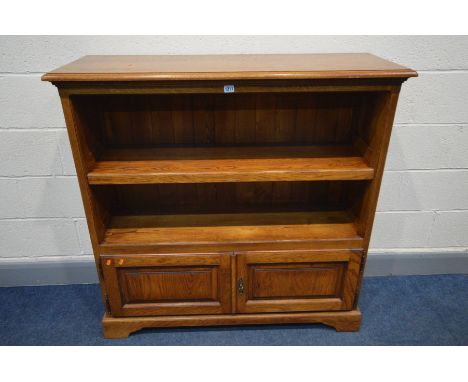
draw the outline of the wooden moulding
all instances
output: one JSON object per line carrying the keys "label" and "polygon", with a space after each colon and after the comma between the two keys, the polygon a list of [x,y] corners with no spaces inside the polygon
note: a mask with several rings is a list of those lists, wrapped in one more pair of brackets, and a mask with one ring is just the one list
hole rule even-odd
{"label": "wooden moulding", "polygon": [[313,54],[225,55],[171,55],[157,56],[145,55],[135,56],[115,55],[109,56],[89,55],[43,75],[42,80],[51,82],[82,81],[102,82],[111,81],[153,81],[172,80],[176,81],[185,80],[268,79],[344,79],[357,78],[361,79],[372,78],[406,78],[416,76],[416,72],[410,69],[370,54],[362,53]]}
{"label": "wooden moulding", "polygon": [[105,338],[111,339],[126,338],[132,333],[145,328],[189,327],[202,326],[239,325],[264,324],[312,324],[319,323],[333,327],[339,332],[353,332],[359,330],[361,319],[361,312],[357,309],[352,311],[330,312],[298,313],[247,314],[217,315],[168,316],[154,317],[142,317],[118,318],[105,314],[102,321],[103,331]]}

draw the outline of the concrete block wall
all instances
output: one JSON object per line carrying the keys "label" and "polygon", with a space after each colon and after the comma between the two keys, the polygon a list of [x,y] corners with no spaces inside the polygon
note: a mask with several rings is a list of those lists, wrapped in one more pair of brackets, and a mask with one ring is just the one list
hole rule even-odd
{"label": "concrete block wall", "polygon": [[370,52],[418,70],[421,77],[407,81],[402,91],[393,133],[371,245],[371,253],[397,254],[414,252],[442,254],[455,252],[468,253],[468,37],[442,36],[399,37],[371,36],[225,36],[101,37],[85,36],[23,37],[1,36],[0,44],[0,263],[49,260],[63,261],[90,258],[91,247],[59,99],[55,86],[39,81],[42,73],[87,54],[189,54]]}

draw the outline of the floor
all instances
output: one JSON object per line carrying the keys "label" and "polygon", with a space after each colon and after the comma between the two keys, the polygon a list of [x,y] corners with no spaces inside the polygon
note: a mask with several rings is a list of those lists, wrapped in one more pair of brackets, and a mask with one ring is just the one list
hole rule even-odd
{"label": "floor", "polygon": [[290,325],[194,328],[144,330],[131,335],[128,339],[114,340],[102,339],[100,321],[103,313],[101,299],[98,285],[80,285],[0,288],[0,345],[468,345],[468,275],[435,275],[431,276],[401,276],[365,278],[359,305],[364,315],[360,331],[353,333],[338,333],[333,329],[320,325]]}

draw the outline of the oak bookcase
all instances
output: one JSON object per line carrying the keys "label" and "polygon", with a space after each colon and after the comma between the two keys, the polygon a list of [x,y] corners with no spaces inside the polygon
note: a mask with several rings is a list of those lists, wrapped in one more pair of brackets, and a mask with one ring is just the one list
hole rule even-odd
{"label": "oak bookcase", "polygon": [[109,338],[125,337],[142,328],[157,327],[271,323],[323,323],[344,332],[358,330],[361,317],[357,302],[394,115],[401,84],[417,72],[368,54],[308,54],[300,55],[130,56],[87,56],[42,76],[58,87],[67,126],[105,304],[104,335]]}

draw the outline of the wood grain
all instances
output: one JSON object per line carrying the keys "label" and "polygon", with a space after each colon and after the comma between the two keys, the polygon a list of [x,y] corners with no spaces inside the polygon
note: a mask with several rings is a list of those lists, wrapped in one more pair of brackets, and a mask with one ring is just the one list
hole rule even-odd
{"label": "wood grain", "polygon": [[136,247],[142,245],[157,247],[171,245],[175,247],[197,245],[206,245],[270,243],[282,242],[291,244],[295,242],[308,243],[316,241],[322,241],[335,242],[344,241],[349,245],[359,246],[362,239],[356,233],[354,225],[349,216],[343,212],[323,211],[325,212],[316,212],[218,214],[172,215],[132,216],[113,217],[107,230],[104,239],[99,245],[104,246],[125,246]]}
{"label": "wood grain", "polygon": [[351,145],[353,141],[353,118],[372,108],[374,95],[354,93],[297,93],[292,90],[288,93],[230,94],[183,94],[161,95],[127,95],[74,97],[75,104],[82,110],[82,120],[92,122],[101,117],[102,123],[83,124],[83,130],[95,141],[101,143],[104,148],[115,146],[120,148],[180,146],[190,147],[237,146],[274,144],[281,145]]}
{"label": "wood grain", "polygon": [[97,162],[88,175],[89,184],[123,184],[233,182],[326,180],[352,180],[373,179],[373,170],[350,147],[334,146],[309,146],[281,146],[279,147],[236,147],[214,148],[192,148],[128,149],[112,150],[104,154],[103,159]]}
{"label": "wood grain", "polygon": [[221,79],[225,80],[254,79],[304,79],[327,78],[406,78],[416,76],[416,72],[412,70],[370,54],[340,53],[342,54],[280,54],[258,55],[204,55],[182,56],[173,55],[157,56],[87,56],[48,73],[43,76],[41,80],[54,82],[67,81],[139,81],[172,80],[210,80]]}
{"label": "wood grain", "polygon": [[349,277],[348,265],[351,257],[357,252],[345,251],[324,252],[320,251],[285,251],[253,252],[237,253],[237,278],[243,280],[245,287],[244,293],[238,293],[237,303],[238,311],[242,313],[260,313],[306,311],[321,311],[348,310],[352,308],[353,301],[344,301],[343,296],[355,290],[358,280],[353,277],[351,283],[345,282]]}
{"label": "wood grain", "polygon": [[146,328],[185,327],[226,325],[276,324],[314,324],[319,323],[333,327],[340,332],[351,332],[359,330],[361,319],[361,311],[357,310],[338,312],[315,312],[256,314],[214,315],[182,316],[160,317],[139,317],[115,318],[107,314],[103,316],[102,324],[105,338],[126,338],[131,333]]}
{"label": "wood grain", "polygon": [[231,312],[231,277],[230,273],[231,259],[229,255],[217,253],[209,254],[202,254],[143,255],[134,255],[102,256],[102,268],[110,301],[111,311],[114,316],[132,316],[190,314],[218,314]]}

